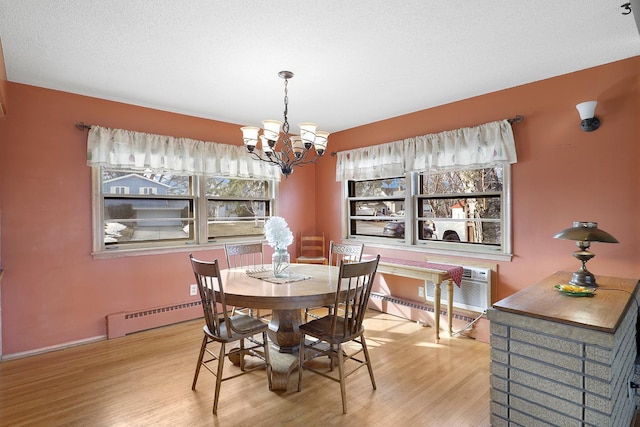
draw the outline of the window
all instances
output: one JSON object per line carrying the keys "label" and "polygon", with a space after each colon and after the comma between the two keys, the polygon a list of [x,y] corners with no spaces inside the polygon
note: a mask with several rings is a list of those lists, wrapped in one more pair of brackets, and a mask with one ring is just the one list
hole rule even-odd
{"label": "window", "polygon": [[362,181],[352,180],[347,182],[348,203],[347,208],[348,236],[360,239],[421,247],[444,252],[470,252],[486,254],[509,254],[511,246],[510,225],[510,166],[498,165],[481,168],[472,168],[441,172],[408,173],[405,177]]}
{"label": "window", "polygon": [[148,195],[153,194],[158,194],[157,191],[158,189],[154,187],[141,187],[139,191],[140,191],[140,194],[144,194]]}
{"label": "window", "polygon": [[220,178],[206,178],[207,218],[208,222],[207,233],[209,239],[239,236],[262,236],[265,218],[270,216],[271,206],[269,187],[269,182],[265,180],[251,180]]}
{"label": "window", "polygon": [[402,177],[397,178],[359,181],[349,181],[349,220],[350,236],[364,236],[398,238],[403,238],[405,234],[405,223],[404,214],[407,195],[406,179]]}
{"label": "window", "polygon": [[129,189],[128,187],[120,186],[111,186],[109,190],[108,191],[104,191],[106,192],[114,194],[129,194]]}
{"label": "window", "polygon": [[94,184],[98,196],[96,202],[94,247],[97,252],[108,250],[164,247],[191,244],[205,244],[217,240],[230,241],[262,236],[265,218],[271,215],[274,198],[274,184],[272,180],[261,180],[195,176],[94,167]]}

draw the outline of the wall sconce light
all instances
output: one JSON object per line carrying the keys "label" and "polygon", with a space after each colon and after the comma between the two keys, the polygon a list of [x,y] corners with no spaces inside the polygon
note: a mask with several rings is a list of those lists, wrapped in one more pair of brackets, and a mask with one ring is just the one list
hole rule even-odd
{"label": "wall sconce light", "polygon": [[572,255],[582,263],[580,269],[573,274],[569,283],[573,285],[592,287],[598,287],[594,275],[586,269],[586,262],[596,255],[589,250],[590,246],[590,242],[618,243],[618,240],[610,234],[598,228],[597,222],[588,222],[574,221],[572,227],[563,230],[557,233],[554,238],[566,239],[575,241],[578,248]]}
{"label": "wall sconce light", "polygon": [[597,129],[600,125],[600,121],[595,115],[595,109],[598,101],[586,101],[588,102],[583,102],[576,105],[578,111],[581,119],[581,129],[586,132],[591,132]]}

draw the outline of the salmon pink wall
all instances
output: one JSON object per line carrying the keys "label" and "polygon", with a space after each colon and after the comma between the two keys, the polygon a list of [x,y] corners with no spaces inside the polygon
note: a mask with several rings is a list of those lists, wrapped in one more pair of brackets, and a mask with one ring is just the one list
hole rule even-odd
{"label": "salmon pink wall", "polygon": [[[188,263],[188,252],[97,260],[92,258],[90,169],[86,164],[86,133],[73,126],[78,122],[229,144],[241,144],[241,133],[238,125],[191,117],[8,82],[6,95],[11,102],[11,112],[0,120],[0,147],[1,265],[5,272],[1,285],[2,353],[8,355],[104,336],[106,332],[105,316],[112,313],[156,307],[195,300],[187,292],[193,276]],[[315,229],[314,188],[315,178],[314,165],[297,170],[288,180],[282,180],[278,201],[280,212],[289,222],[294,233]],[[196,254],[204,258],[224,258],[220,246]]]}
{"label": "salmon pink wall", "polygon": [[[404,138],[471,126],[519,115],[526,116],[522,123],[513,125],[518,161],[512,168],[513,258],[511,262],[498,262],[499,275],[497,299],[501,299],[540,280],[558,270],[576,271],[580,264],[570,255],[576,248],[574,242],[552,239],[555,233],[571,225],[574,220],[598,222],[600,227],[618,238],[619,244],[594,243],[591,248],[597,255],[587,266],[594,274],[640,278],[640,224],[638,220],[640,192],[640,175],[637,170],[640,156],[640,56],[630,59],[469,99],[332,134],[329,151],[338,151],[399,140]],[[340,212],[343,202],[340,196],[340,184],[335,182],[335,157],[329,157],[317,166],[316,204],[334,212],[318,221],[318,229],[327,233],[330,239],[339,240],[341,236]],[[603,123],[597,131],[588,134],[580,130],[580,121],[575,105],[585,100],[598,100],[596,113]],[[429,253],[369,246],[366,251],[420,260],[435,257]]]}

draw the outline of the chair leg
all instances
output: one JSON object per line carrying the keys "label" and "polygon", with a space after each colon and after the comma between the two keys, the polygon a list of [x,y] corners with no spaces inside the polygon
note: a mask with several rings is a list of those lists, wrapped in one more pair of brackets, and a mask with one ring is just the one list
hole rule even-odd
{"label": "chair leg", "polygon": [[270,357],[269,353],[269,349],[270,343],[269,345],[267,334],[265,330],[262,334],[263,338],[264,348],[264,354],[265,358],[268,383],[269,390],[272,390],[272,369]]}
{"label": "chair leg", "polygon": [[299,353],[298,376],[298,390],[296,391],[300,392],[302,387],[302,374],[305,357],[305,335],[301,333],[301,337],[299,349]]}
{"label": "chair leg", "polygon": [[215,390],[214,399],[213,410],[213,414],[217,414],[217,409],[220,391],[222,379],[224,362],[225,356],[225,345],[224,341],[221,345],[218,361]]}
{"label": "chair leg", "polygon": [[346,389],[345,388],[344,367],[343,365],[344,361],[343,356],[342,345],[338,343],[337,347],[338,363],[339,376],[341,392],[343,411],[345,415],[347,412]]}
{"label": "chair leg", "polygon": [[366,341],[363,334],[362,336],[361,334],[361,344],[364,352],[365,358],[373,388],[374,390],[376,389],[376,385],[373,372],[371,361],[366,343]]}
{"label": "chair leg", "polygon": [[245,362],[244,358],[245,354],[244,347],[244,339],[242,339],[239,341],[240,345],[239,353],[240,361],[240,367],[241,371],[244,371],[245,369]]}
{"label": "chair leg", "polygon": [[200,351],[198,361],[196,368],[192,385],[192,390],[195,390],[198,377],[205,351],[206,347],[208,343],[207,337],[208,336],[204,335],[202,342]]}

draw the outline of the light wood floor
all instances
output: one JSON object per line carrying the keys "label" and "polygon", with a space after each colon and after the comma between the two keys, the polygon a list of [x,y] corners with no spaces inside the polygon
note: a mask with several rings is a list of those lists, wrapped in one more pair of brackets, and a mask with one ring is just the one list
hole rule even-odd
{"label": "light wood floor", "polygon": [[197,320],[49,353],[0,363],[0,426],[19,426],[287,426],[489,426],[489,345],[465,337],[449,338],[443,333],[440,344],[434,344],[434,330],[403,319],[373,311],[366,320],[366,333],[378,389],[373,391],[366,369],[361,369],[347,381],[348,415],[342,415],[339,384],[308,372],[303,374],[303,390],[298,393],[295,372],[285,393],[269,391],[264,370],[223,382],[217,417],[211,414],[214,376],[202,369],[196,392],[190,389],[202,334],[202,321]]}

